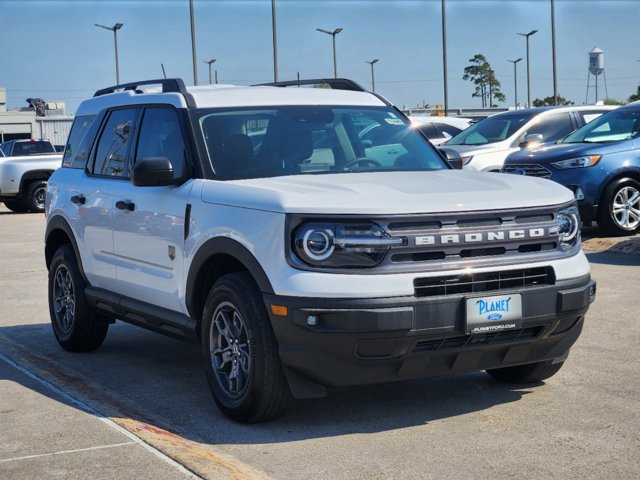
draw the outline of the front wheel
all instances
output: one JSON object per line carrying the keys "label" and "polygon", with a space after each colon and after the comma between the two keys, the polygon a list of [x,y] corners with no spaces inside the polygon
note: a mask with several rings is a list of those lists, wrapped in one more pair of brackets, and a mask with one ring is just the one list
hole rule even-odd
{"label": "front wheel", "polygon": [[610,233],[618,235],[625,235],[633,234],[640,229],[640,182],[630,178],[611,184],[605,189],[603,196],[598,218],[598,224],[604,230]]}
{"label": "front wheel", "polygon": [[268,421],[282,414],[291,401],[291,395],[281,365],[276,342],[264,305],[252,278],[244,271],[223,276],[215,283],[206,300],[201,330],[202,349],[207,379],[216,404],[223,413],[234,420],[245,423],[254,423]]}
{"label": "front wheel", "polygon": [[562,367],[565,362],[552,363],[552,361],[545,361],[541,362],[487,370],[487,373],[497,380],[509,383],[536,383],[545,380],[556,374]]}
{"label": "front wheel", "polygon": [[87,304],[84,293],[85,283],[81,275],[74,252],[69,244],[64,244],[58,248],[53,257],[49,269],[48,289],[49,293],[49,306],[51,321],[55,337],[59,344],[66,350],[74,352],[86,352],[95,350],[102,344],[106,336],[108,328],[108,321],[93,313]]}

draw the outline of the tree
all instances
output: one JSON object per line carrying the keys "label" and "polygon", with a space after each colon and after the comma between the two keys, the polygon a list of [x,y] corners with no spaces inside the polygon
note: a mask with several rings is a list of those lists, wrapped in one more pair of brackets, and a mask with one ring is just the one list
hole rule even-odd
{"label": "tree", "polygon": [[[532,102],[534,107],[553,106],[555,105],[553,96],[550,96],[543,99],[536,99]],[[558,95],[558,105],[574,105],[574,102],[570,101]]]}
{"label": "tree", "polygon": [[475,90],[471,97],[476,98],[480,98],[482,103],[482,107],[494,107],[493,99],[504,102],[506,98],[500,89],[501,85],[497,79],[493,70],[484,55],[477,54],[469,60],[470,64],[464,70],[463,80],[471,81],[475,86]]}
{"label": "tree", "polygon": [[634,93],[630,96],[629,97],[627,101],[628,103],[640,100],[640,86],[639,84],[635,93]]}
{"label": "tree", "polygon": [[606,105],[614,105],[612,106],[624,105],[625,103],[624,101],[612,98],[607,98],[603,99],[603,104]]}

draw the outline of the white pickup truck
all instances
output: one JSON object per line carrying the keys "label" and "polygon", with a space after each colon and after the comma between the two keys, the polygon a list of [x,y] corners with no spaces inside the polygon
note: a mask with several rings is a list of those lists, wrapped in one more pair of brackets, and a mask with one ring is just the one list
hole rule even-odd
{"label": "white pickup truck", "polygon": [[47,180],[55,170],[61,166],[62,160],[62,155],[49,154],[18,156],[6,156],[0,149],[0,202],[4,202],[5,206],[15,212],[36,212],[40,213],[44,211]]}

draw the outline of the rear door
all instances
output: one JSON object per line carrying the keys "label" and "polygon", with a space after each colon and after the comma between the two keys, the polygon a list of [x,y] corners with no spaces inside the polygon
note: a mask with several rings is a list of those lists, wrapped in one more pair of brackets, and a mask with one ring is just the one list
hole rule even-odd
{"label": "rear door", "polygon": [[[115,191],[113,214],[114,251],[117,262],[116,273],[118,281],[116,292],[156,306],[186,313],[183,306],[183,286],[185,219],[188,201],[193,182],[189,181],[180,186],[137,187],[128,182],[122,182]],[[151,107],[144,110],[135,152],[125,170],[128,178],[131,169],[137,160],[153,157],[166,157],[172,161],[176,176],[183,174],[175,169],[184,164],[186,152],[183,134],[177,111],[169,107]]]}

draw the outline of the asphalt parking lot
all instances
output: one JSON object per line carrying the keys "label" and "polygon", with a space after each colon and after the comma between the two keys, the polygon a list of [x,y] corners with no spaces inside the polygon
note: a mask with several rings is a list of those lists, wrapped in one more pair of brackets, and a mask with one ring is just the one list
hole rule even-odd
{"label": "asphalt parking lot", "polygon": [[59,349],[50,330],[43,249],[44,216],[31,214],[17,215],[0,206],[0,430],[0,478],[267,478],[282,479],[315,478],[340,479],[603,478],[637,478],[640,461],[640,349],[640,239],[600,239],[597,230],[589,230],[585,245],[598,285],[598,297],[587,318],[585,328],[562,371],[542,385],[523,388],[499,384],[483,373],[331,392],[325,399],[298,402],[285,417],[268,424],[250,426],[234,424],[219,413],[210,397],[197,348],[121,323],[112,326],[103,347],[93,354],[71,354]]}

